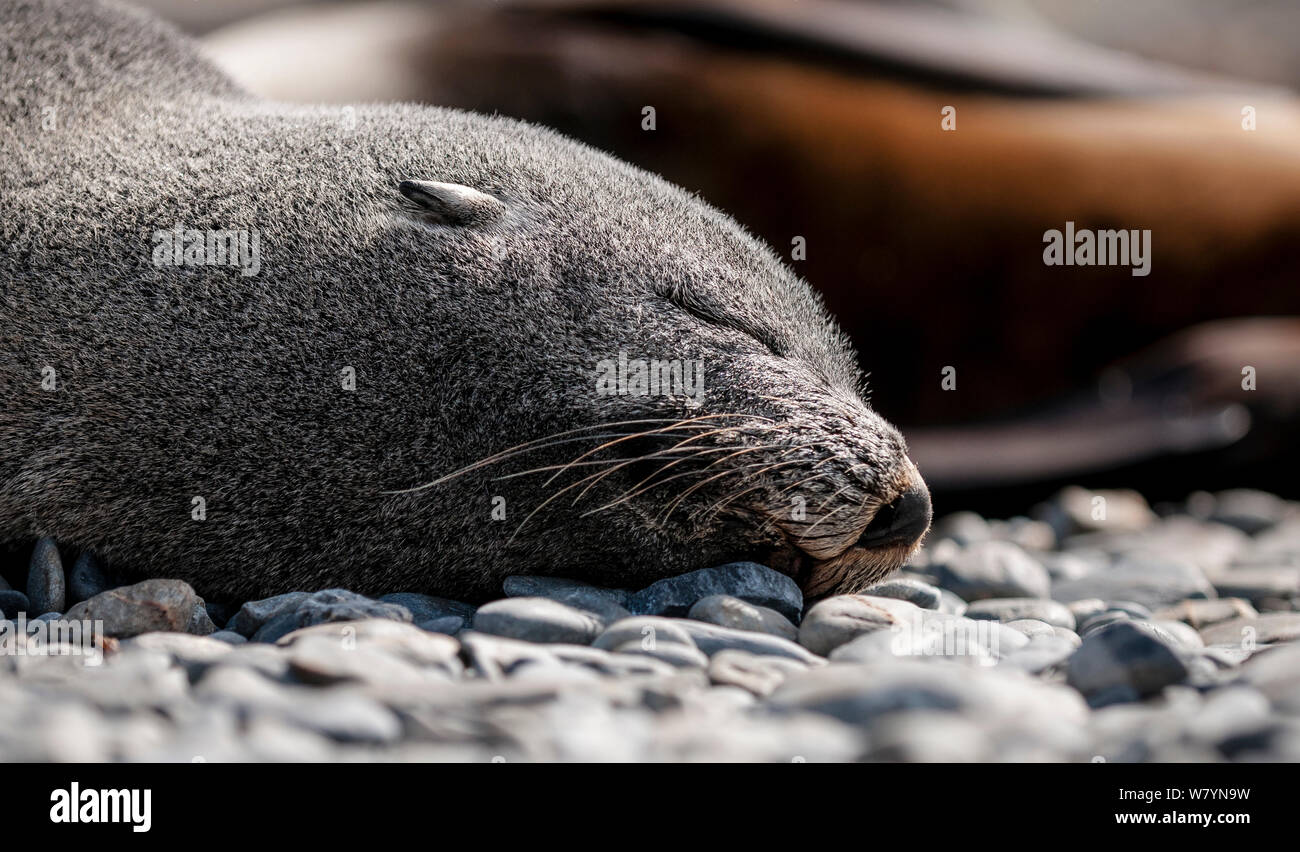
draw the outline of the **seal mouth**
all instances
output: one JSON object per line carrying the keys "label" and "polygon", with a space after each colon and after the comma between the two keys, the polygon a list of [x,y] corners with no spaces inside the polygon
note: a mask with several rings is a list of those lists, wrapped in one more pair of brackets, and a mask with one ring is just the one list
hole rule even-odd
{"label": "seal mouth", "polygon": [[793,577],[802,589],[806,601],[812,601],[835,594],[855,593],[883,579],[903,566],[920,545],[929,528],[932,517],[932,508],[928,490],[923,484],[908,488],[895,500],[878,508],[855,542],[835,554],[819,558],[809,553],[787,536],[786,547],[772,555],[773,568]]}

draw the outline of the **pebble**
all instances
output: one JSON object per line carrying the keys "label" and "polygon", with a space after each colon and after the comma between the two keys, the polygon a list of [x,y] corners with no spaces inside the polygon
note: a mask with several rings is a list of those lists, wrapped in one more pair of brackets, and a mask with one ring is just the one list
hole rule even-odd
{"label": "pebble", "polygon": [[1300,638],[1300,613],[1264,613],[1252,618],[1235,618],[1212,625],[1201,630],[1200,634],[1206,645],[1248,643],[1257,645],[1293,641]]}
{"label": "pebble", "polygon": [[5,618],[14,619],[20,613],[27,613],[31,608],[27,596],[22,592],[10,589],[0,590],[0,612]]}
{"label": "pebble", "polygon": [[[406,608],[411,614],[413,623],[425,629],[430,629],[426,624],[438,624],[444,628],[433,632],[452,633],[472,623],[476,608],[472,605],[449,599],[416,593],[387,593],[377,598],[380,602],[394,604]],[[449,619],[458,619],[459,623],[453,627]]]}
{"label": "pebble", "polygon": [[626,618],[616,622],[605,629],[592,644],[596,648],[613,650],[634,642],[638,643],[643,649],[654,650],[662,643],[680,644],[693,648],[697,647],[694,641],[678,620],[654,616],[642,616]]}
{"label": "pebble", "polygon": [[[895,578],[872,585],[860,593],[865,596],[893,598],[903,600],[925,609],[941,609],[944,602],[944,591],[920,580]],[[958,601],[964,606],[965,601]]]}
{"label": "pebble", "polygon": [[68,575],[67,590],[67,599],[69,603],[78,603],[98,595],[112,587],[100,562],[91,551],[83,551],[77,559]]}
{"label": "pebble", "polygon": [[50,612],[61,612],[65,609],[66,595],[64,568],[55,540],[46,536],[37,542],[30,560],[27,581],[27,595],[29,603],[28,615],[32,617]]}
{"label": "pebble", "polygon": [[[0,597],[28,615],[30,634],[13,637],[15,647],[45,641],[41,654],[0,653],[0,760],[240,761],[455,760],[777,761],[1071,761],[1300,760],[1300,505],[1255,492],[1204,493],[1151,512],[1136,495],[1078,490],[1041,519],[987,520],[966,512],[939,520],[928,542],[903,571],[860,592],[817,602],[799,622],[803,600],[788,578],[753,563],[734,563],[627,592],[554,577],[514,576],[503,583],[507,597],[481,607],[411,591],[370,598],[340,589],[219,605],[170,580],[113,589],[89,552],[67,574],[64,604],[72,617],[108,607],[113,631],[92,656],[40,632],[60,611],[9,588]],[[44,540],[31,555],[31,596],[53,598],[54,542]],[[1107,519],[1091,517],[1092,497],[1106,497]],[[22,578],[23,564],[8,561],[9,579]],[[1116,524],[1117,504],[1130,519]]]}
{"label": "pebble", "polygon": [[139,583],[110,590],[74,605],[65,615],[67,621],[87,620],[102,621],[104,634],[111,637],[126,638],[153,631],[186,632],[191,624],[196,607],[201,608],[201,600],[187,583],[178,580],[150,579]]}
{"label": "pebble", "polygon": [[712,594],[726,594],[775,610],[793,622],[798,624],[803,608],[803,597],[798,585],[789,577],[753,562],[737,562],[711,568],[702,569],[659,581],[629,597],[626,607],[636,615],[684,616],[697,601]]}
{"label": "pebble", "polygon": [[688,618],[740,630],[746,630],[774,635],[793,641],[797,640],[799,631],[788,619],[774,610],[727,595],[711,595],[698,601],[689,611]]}
{"label": "pebble", "polygon": [[1055,627],[1042,620],[1027,618],[1005,622],[1006,626],[1022,633],[1031,639],[1041,636],[1048,636],[1055,637]]}
{"label": "pebble", "polygon": [[718,652],[708,661],[708,675],[713,684],[737,686],[761,698],[765,698],[782,685],[790,674],[808,670],[808,666],[798,661],[776,657],[755,655],[741,650],[729,649]]}
{"label": "pebble", "polygon": [[550,643],[591,644],[602,632],[607,625],[593,613],[571,607],[548,598],[534,597],[517,597],[495,601],[478,608],[473,621],[473,628],[479,632],[538,643]]}
{"label": "pebble", "polygon": [[974,619],[989,619],[1005,622],[1010,622],[1023,619],[1034,619],[1051,625],[1073,630],[1076,626],[1075,614],[1069,608],[1059,602],[1048,599],[1028,598],[997,598],[977,601],[969,606],[965,613],[966,617]]}
{"label": "pebble", "polygon": [[1149,625],[1129,620],[1108,625],[1085,637],[1081,646],[1070,658],[1068,665],[1067,682],[1093,701],[1135,700],[1160,691],[1163,687],[1180,682],[1189,674],[1188,665],[1163,636]]}
{"label": "pebble", "polygon": [[327,589],[310,595],[278,610],[276,615],[262,624],[250,638],[258,642],[274,642],[297,629],[316,624],[377,618],[410,623],[411,613],[405,607],[389,603],[384,603],[343,589]]}
{"label": "pebble", "polygon": [[1162,608],[1154,616],[1162,620],[1178,620],[1198,629],[1234,618],[1253,618],[1259,614],[1249,602],[1236,598],[1223,598],[1219,599],[1190,599],[1182,601],[1171,607]]}
{"label": "pebble", "polygon": [[596,612],[612,607],[627,610],[631,591],[598,587],[574,580],[550,577],[519,575],[506,578],[503,585],[505,595],[512,597],[545,597],[576,608]]}
{"label": "pebble", "polygon": [[809,609],[799,629],[798,642],[816,654],[827,656],[835,649],[862,634],[891,628],[919,615],[920,608],[911,603],[894,598],[885,598],[862,595],[839,595],[822,600]]}
{"label": "pebble", "polygon": [[940,584],[968,602],[986,598],[1024,597],[1037,598],[1048,598],[1051,584],[1045,567],[1017,545],[1004,541],[989,541],[975,544],[958,553],[944,564],[936,566],[936,577]]}
{"label": "pebble", "polygon": [[1054,599],[1067,603],[1087,598],[1118,599],[1130,600],[1152,608],[1175,604],[1187,598],[1214,598],[1216,593],[1203,571],[1191,562],[1175,557],[1133,556],[1120,559],[1116,564],[1078,579],[1056,583],[1052,590]]}

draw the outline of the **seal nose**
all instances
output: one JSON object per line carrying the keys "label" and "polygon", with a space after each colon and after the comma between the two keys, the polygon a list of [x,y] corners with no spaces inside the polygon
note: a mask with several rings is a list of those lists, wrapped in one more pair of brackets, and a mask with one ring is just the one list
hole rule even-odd
{"label": "seal nose", "polygon": [[913,486],[894,501],[880,508],[857,542],[858,547],[875,548],[902,543],[916,542],[929,528],[932,512],[930,497],[926,486]]}

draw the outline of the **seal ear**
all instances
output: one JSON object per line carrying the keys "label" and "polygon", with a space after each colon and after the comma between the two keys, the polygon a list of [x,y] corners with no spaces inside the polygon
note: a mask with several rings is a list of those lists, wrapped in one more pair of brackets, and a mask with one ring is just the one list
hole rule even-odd
{"label": "seal ear", "polygon": [[500,217],[506,210],[505,204],[493,196],[467,186],[449,183],[404,180],[397,188],[408,199],[420,206],[424,212],[441,224],[456,226],[466,226],[482,224]]}

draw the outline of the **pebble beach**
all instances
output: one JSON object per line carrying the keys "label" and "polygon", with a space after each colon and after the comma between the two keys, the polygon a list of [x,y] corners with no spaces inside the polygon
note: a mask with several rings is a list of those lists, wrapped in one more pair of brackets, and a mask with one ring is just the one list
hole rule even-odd
{"label": "pebble beach", "polygon": [[[906,569],[861,593],[806,602],[790,578],[752,562],[730,563],[663,580],[643,589],[615,589],[524,573],[506,580],[500,599],[478,606],[403,589],[371,599],[344,589],[304,590],[256,601],[207,603],[180,580],[157,579],[121,586],[91,553],[70,553],[48,538],[35,543],[24,571],[8,568],[0,583],[0,761],[360,761],[1149,762],[1298,761],[1300,753],[1300,503],[1249,490],[1191,494],[1182,503],[1151,505],[1135,492],[1067,489],[1016,518],[994,521],[966,511],[940,518]],[[60,625],[97,624],[103,635],[74,644]]]}

